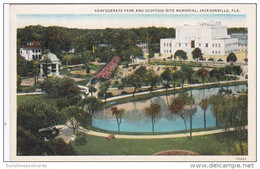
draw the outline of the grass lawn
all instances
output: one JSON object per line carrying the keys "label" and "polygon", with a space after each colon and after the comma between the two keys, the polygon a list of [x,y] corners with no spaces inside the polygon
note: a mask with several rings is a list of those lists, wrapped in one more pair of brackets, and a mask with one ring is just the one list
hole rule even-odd
{"label": "grass lawn", "polygon": [[70,143],[73,147],[77,155],[151,155],[157,152],[167,150],[175,149],[182,150],[186,150],[193,151],[201,155],[221,155],[222,152],[227,152],[231,153],[232,149],[233,143],[239,140],[235,136],[235,132],[228,132],[230,133],[225,133],[210,135],[205,136],[207,137],[199,136],[193,137],[192,140],[185,138],[176,138],[176,140],[170,139],[153,139],[149,140],[143,139],[114,139],[110,141],[103,137],[99,137],[86,135],[87,144],[83,146],[76,145],[74,141]]}
{"label": "grass lawn", "polygon": [[22,96],[17,96],[17,106],[24,104],[26,104],[30,101],[37,100],[35,101],[42,100],[43,100],[47,102],[48,103],[52,103],[53,101],[54,100],[49,98],[45,95],[24,95]]}

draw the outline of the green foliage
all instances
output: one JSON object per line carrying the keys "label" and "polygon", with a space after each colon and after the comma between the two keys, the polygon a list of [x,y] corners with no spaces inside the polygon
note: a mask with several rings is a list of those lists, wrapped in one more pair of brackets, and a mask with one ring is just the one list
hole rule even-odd
{"label": "green foliage", "polygon": [[161,75],[161,77],[165,82],[166,80],[166,86],[165,84],[166,90],[167,90],[169,86],[169,82],[173,79],[172,78],[171,70],[168,68],[167,67]]}
{"label": "green foliage", "polygon": [[84,146],[87,142],[86,137],[86,135],[82,133],[80,133],[76,135],[75,144],[79,146],[80,144],[80,146]]}
{"label": "green foliage", "polygon": [[184,75],[184,77],[188,79],[189,84],[192,84],[192,77],[194,73],[194,72],[193,68],[185,66],[183,66],[182,65],[181,70]]}
{"label": "green foliage", "polygon": [[228,55],[226,60],[227,62],[231,62],[231,65],[233,65],[233,63],[237,61],[237,58],[235,54],[231,52],[232,53],[228,53],[230,54]]}
{"label": "green foliage", "polygon": [[202,58],[202,54],[203,55],[200,48],[196,48],[192,51],[192,55],[194,60],[196,59],[199,60],[197,59]]}
{"label": "green foliage", "polygon": [[177,50],[174,55],[174,56],[175,59],[179,58],[179,60],[187,60],[188,59],[187,54],[187,53],[182,50]]}
{"label": "green foliage", "polygon": [[200,68],[202,69],[198,69],[197,72],[198,75],[201,76],[203,83],[204,85],[204,82],[205,78],[208,73],[208,70],[204,68]]}
{"label": "green foliage", "polygon": [[64,108],[64,107],[75,104],[80,100],[79,91],[79,89],[77,85],[74,80],[71,79],[66,77],[60,78],[54,77],[50,77],[52,78],[46,78],[46,80],[44,82],[43,87],[48,94],[48,97],[52,98],[57,99],[58,107]]}
{"label": "green foliage", "polygon": [[31,99],[25,104],[19,105],[17,111],[17,125],[22,127],[26,130],[30,130],[32,133],[36,134],[40,128],[48,127],[51,126],[56,125],[62,122],[64,122],[64,117],[57,109],[53,104],[38,100]]}
{"label": "green foliage", "polygon": [[151,88],[150,86],[150,91],[152,91],[155,86],[156,86],[159,79],[159,77],[155,72],[153,69],[150,69],[146,71],[146,77],[145,75],[146,80],[145,81],[150,84]]}

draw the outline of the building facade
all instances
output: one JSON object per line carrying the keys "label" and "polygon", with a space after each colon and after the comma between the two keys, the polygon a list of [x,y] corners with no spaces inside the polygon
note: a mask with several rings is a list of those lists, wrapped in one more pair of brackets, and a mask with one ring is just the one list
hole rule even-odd
{"label": "building facade", "polygon": [[191,53],[195,48],[200,48],[203,54],[210,55],[227,55],[232,52],[234,53],[238,52],[238,38],[233,38],[227,34],[227,26],[222,25],[220,21],[216,22],[211,21],[206,23],[198,23],[194,26],[187,25],[176,27],[176,38],[169,38],[160,40],[160,54],[170,54],[174,55],[177,50],[181,50],[185,51],[189,56]]}
{"label": "building facade", "polygon": [[238,48],[239,52],[247,52],[248,34],[246,33],[232,33],[231,36],[231,38],[238,38]]}
{"label": "building facade", "polygon": [[143,53],[147,53],[148,51],[148,47],[147,42],[139,42],[141,43],[137,43],[136,46],[140,47],[142,49]]}
{"label": "building facade", "polygon": [[21,48],[20,49],[20,55],[24,57],[27,61],[34,60],[41,60],[42,58],[42,50],[41,41],[32,41],[30,42],[29,42],[24,46]]}

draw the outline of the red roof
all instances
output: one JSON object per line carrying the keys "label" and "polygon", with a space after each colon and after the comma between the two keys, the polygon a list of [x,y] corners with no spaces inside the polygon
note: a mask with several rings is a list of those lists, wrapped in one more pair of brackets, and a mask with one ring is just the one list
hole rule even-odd
{"label": "red roof", "polygon": [[41,41],[33,41],[32,44],[28,43],[26,43],[28,44],[22,47],[24,48],[35,48],[33,49],[38,48],[42,48],[41,43]]}
{"label": "red roof", "polygon": [[111,75],[115,69],[117,67],[120,60],[120,57],[116,56],[114,56],[111,60],[102,70],[98,72],[99,73],[95,75],[95,78],[100,79],[100,78],[109,79]]}

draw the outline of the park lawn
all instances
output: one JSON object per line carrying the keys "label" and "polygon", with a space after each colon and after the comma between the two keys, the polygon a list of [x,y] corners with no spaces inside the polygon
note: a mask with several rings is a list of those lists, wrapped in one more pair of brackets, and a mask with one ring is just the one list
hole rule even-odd
{"label": "park lawn", "polygon": [[27,95],[17,96],[17,106],[19,106],[25,104],[26,104],[30,101],[36,101],[40,100],[42,101],[46,101],[46,103],[52,103],[54,102],[53,99],[48,98],[47,96],[42,94],[43,95]]}
{"label": "park lawn", "polygon": [[225,133],[208,135],[204,138],[203,136],[197,136],[192,138],[192,140],[186,137],[184,138],[176,138],[176,140],[170,139],[152,139],[148,140],[144,139],[114,139],[110,141],[103,137],[101,137],[86,135],[87,144],[83,146],[76,145],[74,141],[70,143],[73,147],[77,155],[151,155],[155,153],[160,151],[176,149],[179,150],[186,150],[193,151],[201,155],[221,155],[223,151],[230,153],[232,152],[232,146],[235,141],[239,141],[235,137],[235,132],[228,132],[230,133]]}

